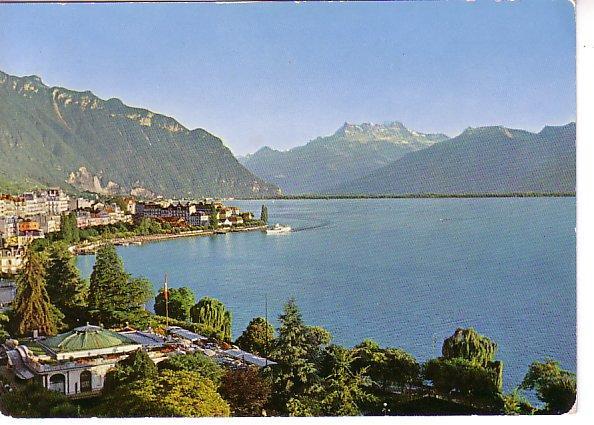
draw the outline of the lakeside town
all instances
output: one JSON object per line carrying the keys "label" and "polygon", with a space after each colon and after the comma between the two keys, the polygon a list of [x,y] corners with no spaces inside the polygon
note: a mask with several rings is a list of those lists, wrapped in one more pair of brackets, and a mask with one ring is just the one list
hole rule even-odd
{"label": "lakeside town", "polygon": [[[171,231],[169,235],[159,234],[117,238],[115,244],[139,243],[143,241],[163,239],[183,235],[191,236],[216,232],[223,233],[230,230],[262,228],[263,223],[254,219],[254,214],[234,206],[227,206],[220,200],[210,198],[198,200],[181,200],[158,198],[150,200],[139,201],[131,197],[117,197],[105,200],[98,197],[80,197],[70,196],[58,187],[22,193],[17,195],[0,194],[0,276],[13,276],[20,270],[27,247],[33,240],[50,238],[61,231],[63,222],[70,217],[74,218],[77,229],[99,229],[111,226],[140,224],[144,218],[153,220]],[[101,243],[92,243],[93,238],[89,237],[85,243],[72,247],[73,252],[80,254],[93,253]]]}

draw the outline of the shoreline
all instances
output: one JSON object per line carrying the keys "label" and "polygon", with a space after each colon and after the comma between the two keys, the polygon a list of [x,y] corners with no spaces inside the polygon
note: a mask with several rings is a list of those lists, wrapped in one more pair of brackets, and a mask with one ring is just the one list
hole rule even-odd
{"label": "shoreline", "polygon": [[436,198],[445,199],[474,198],[531,198],[554,197],[576,197],[576,192],[511,192],[509,193],[477,193],[455,194],[425,193],[427,194],[379,194],[375,195],[369,194],[363,194],[359,195],[355,194],[335,195],[306,194],[300,195],[283,195],[275,197],[264,198],[254,197],[238,197],[232,199],[241,201],[252,200],[271,200],[329,200],[352,199],[432,199]]}
{"label": "shoreline", "polygon": [[111,243],[117,246],[142,245],[142,244],[189,237],[208,236],[212,236],[218,234],[222,234],[264,230],[267,226],[263,225],[253,226],[230,229],[208,230],[194,230],[171,234],[161,234],[134,236],[119,238],[108,239],[95,242],[72,245],[67,249],[74,255],[94,255],[97,249],[107,243]]}

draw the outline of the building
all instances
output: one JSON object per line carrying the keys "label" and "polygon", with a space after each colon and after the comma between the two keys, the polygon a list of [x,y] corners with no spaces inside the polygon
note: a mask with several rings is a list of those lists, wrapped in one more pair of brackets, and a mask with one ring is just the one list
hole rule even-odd
{"label": "building", "polygon": [[40,197],[45,199],[46,209],[46,213],[49,215],[59,215],[68,211],[70,204],[70,197],[63,192],[60,188],[51,188],[40,192]]}
{"label": "building", "polygon": [[164,338],[152,333],[134,331],[118,332],[87,324],[72,331],[47,338],[41,338],[19,345],[14,343],[4,345],[8,361],[7,368],[17,378],[24,381],[33,379],[49,390],[62,393],[72,398],[84,398],[99,394],[103,388],[106,374],[120,361],[136,350],[142,349],[146,350],[155,363],[165,359],[174,350],[166,346]]}
{"label": "building", "polygon": [[13,275],[17,273],[21,266],[23,261],[24,253],[24,248],[15,246],[9,247],[3,246],[5,247],[0,247],[0,273],[6,275]]}
{"label": "building", "polygon": [[87,324],[56,336],[25,341],[20,345],[16,340],[7,340],[1,348],[7,363],[7,371],[20,381],[34,380],[46,388],[66,395],[71,398],[86,398],[100,394],[104,386],[107,373],[121,360],[137,350],[143,349],[156,364],[172,356],[197,352],[201,352],[223,366],[234,368],[250,365],[261,367],[273,366],[275,362],[238,349],[228,344],[212,341],[205,337],[185,329],[174,326],[167,329],[168,337],[161,336],[149,330],[145,332],[129,329],[118,332]]}

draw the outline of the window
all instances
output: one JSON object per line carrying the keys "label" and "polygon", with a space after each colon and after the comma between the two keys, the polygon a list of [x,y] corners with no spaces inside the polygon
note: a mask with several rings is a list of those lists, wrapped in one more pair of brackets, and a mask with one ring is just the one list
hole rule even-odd
{"label": "window", "polygon": [[81,392],[84,392],[91,391],[92,387],[91,383],[92,375],[90,371],[87,370],[80,373],[80,388]]}
{"label": "window", "polygon": [[65,376],[62,374],[55,374],[50,377],[49,382],[49,386],[48,388],[53,391],[59,392],[64,394],[66,393],[65,382]]}

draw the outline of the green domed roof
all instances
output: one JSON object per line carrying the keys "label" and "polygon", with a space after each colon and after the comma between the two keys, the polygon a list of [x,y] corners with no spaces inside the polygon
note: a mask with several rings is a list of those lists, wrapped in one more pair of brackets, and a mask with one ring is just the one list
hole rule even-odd
{"label": "green domed roof", "polygon": [[135,342],[116,332],[104,329],[102,327],[86,324],[88,325],[76,328],[69,332],[45,339],[42,343],[51,349],[56,352],[62,352],[83,351],[109,348],[124,345],[135,344]]}

